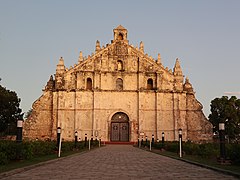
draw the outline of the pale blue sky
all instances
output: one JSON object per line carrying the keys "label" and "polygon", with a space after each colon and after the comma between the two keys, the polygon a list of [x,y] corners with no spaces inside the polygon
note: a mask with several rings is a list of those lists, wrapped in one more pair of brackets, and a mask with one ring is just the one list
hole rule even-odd
{"label": "pale blue sky", "polygon": [[208,116],[210,109],[210,101],[216,97],[221,97],[226,92],[236,92],[235,94],[239,99],[240,85],[239,75],[240,61],[240,0],[234,0],[181,0],[158,1],[148,0],[129,0],[115,1],[111,0],[79,1],[42,0],[37,1],[29,0],[0,0],[0,70],[1,84],[11,90],[16,91],[21,100],[21,107],[25,113],[31,108],[32,103],[40,97],[50,75],[54,74],[59,57],[63,56],[67,67],[74,65],[78,61],[79,51],[83,51],[84,56],[94,52],[96,39],[100,41],[101,45],[109,44],[113,38],[113,29],[120,24],[128,29],[128,37],[130,44],[137,45],[143,40],[145,47],[145,52],[157,59],[157,53],[161,53],[163,65],[172,69],[176,58],[180,59],[184,75],[188,76],[196,92],[197,99],[203,104],[205,115]]}

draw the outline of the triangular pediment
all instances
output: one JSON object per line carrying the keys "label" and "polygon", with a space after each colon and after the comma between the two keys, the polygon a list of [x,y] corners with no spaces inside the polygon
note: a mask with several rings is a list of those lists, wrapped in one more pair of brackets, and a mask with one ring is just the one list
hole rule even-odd
{"label": "triangular pediment", "polygon": [[120,25],[116,28],[114,29],[121,30],[126,30],[126,28],[125,28],[121,25]]}
{"label": "triangular pediment", "polygon": [[78,71],[111,71],[115,71],[117,68],[117,61],[123,61],[125,71],[137,71],[138,66],[137,65],[139,62],[139,71],[153,72],[158,72],[162,71],[168,72],[168,70],[165,70],[162,65],[157,63],[157,60],[140,51],[138,47],[134,47],[123,41],[121,42],[114,42],[100,49],[100,51],[93,54],[87,58],[86,58],[74,68]]}

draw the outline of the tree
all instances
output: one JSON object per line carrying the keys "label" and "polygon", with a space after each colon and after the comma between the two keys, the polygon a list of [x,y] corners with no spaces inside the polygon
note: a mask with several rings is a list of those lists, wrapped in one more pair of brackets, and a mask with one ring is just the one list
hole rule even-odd
{"label": "tree", "polygon": [[209,120],[213,125],[213,131],[218,134],[218,127],[220,122],[226,123],[225,124],[225,132],[228,137],[230,141],[238,141],[240,138],[240,99],[237,99],[234,95],[230,98],[226,97],[228,96],[224,96],[220,98],[215,98],[215,99],[211,101],[211,113],[209,116]]}
{"label": "tree", "polygon": [[19,108],[20,102],[21,101],[18,97],[16,93],[16,92],[8,90],[0,85],[0,133],[3,134],[7,134],[10,132],[10,128],[12,130],[16,129],[16,120],[22,118],[23,114],[21,112],[23,111]]}

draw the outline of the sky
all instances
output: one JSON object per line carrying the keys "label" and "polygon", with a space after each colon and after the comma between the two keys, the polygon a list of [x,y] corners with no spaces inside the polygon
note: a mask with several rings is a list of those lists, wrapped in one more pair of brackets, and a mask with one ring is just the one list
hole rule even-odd
{"label": "sky", "polygon": [[171,0],[167,1],[159,0],[123,0],[119,1],[107,0],[95,0],[82,1],[72,0],[68,1],[56,0],[43,0],[39,1],[27,0],[0,0],[0,71],[1,85],[16,92],[21,101],[20,106],[25,113],[32,107],[32,103],[42,95],[42,90],[49,79],[50,75],[54,75],[59,58],[63,57],[67,68],[78,62],[79,51],[82,51],[84,56],[90,55],[95,49],[96,39],[103,45],[110,43],[113,38],[113,29],[122,24],[128,31],[128,39],[130,44],[137,45],[143,40],[145,52],[157,60],[157,53],[161,53],[162,64],[172,70],[176,61],[179,57],[184,76],[188,77],[196,93],[196,97],[203,105],[206,118],[210,112],[210,104],[212,99],[226,95],[234,95],[240,98],[240,81],[239,77],[240,59],[240,0],[203,0],[199,1],[187,0]]}

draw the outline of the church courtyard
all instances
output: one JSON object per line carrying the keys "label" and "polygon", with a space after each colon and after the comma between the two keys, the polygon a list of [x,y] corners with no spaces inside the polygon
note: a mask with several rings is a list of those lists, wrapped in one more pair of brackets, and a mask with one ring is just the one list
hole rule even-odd
{"label": "church courtyard", "polygon": [[64,158],[60,158],[56,160],[47,162],[40,166],[36,166],[27,170],[20,171],[16,170],[8,173],[4,178],[0,176],[0,179],[28,180],[29,179],[76,179],[168,179],[220,179],[236,179],[235,177],[218,172],[181,161],[159,155],[139,149],[129,145],[108,145],[104,147],[68,157]]}

